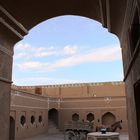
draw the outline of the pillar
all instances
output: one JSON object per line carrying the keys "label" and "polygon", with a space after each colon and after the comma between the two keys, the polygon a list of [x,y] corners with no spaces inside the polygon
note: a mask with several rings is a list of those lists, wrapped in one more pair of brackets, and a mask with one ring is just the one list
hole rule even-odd
{"label": "pillar", "polygon": [[3,140],[7,140],[9,139],[8,135],[9,127],[9,118],[10,102],[10,92],[11,80],[12,64],[12,55],[10,55],[10,50],[8,54],[8,49],[4,48],[5,47],[0,44],[0,138]]}
{"label": "pillar", "polygon": [[27,33],[23,26],[13,17],[12,17],[10,13],[0,5],[0,139],[3,140],[9,140],[9,128],[10,110],[10,98],[12,78],[12,71],[13,53],[13,47],[15,43],[22,39],[25,34]]}
{"label": "pillar", "polygon": [[126,87],[127,109],[128,124],[129,132],[129,139],[132,140],[139,140],[140,135],[138,130],[139,126],[137,115],[137,111],[138,113],[139,111],[137,108],[137,104],[135,98],[135,87],[136,83],[140,80],[140,55],[139,42],[140,35],[139,31],[140,15],[139,0],[130,0],[127,2],[126,15],[124,21],[123,32],[121,40],[122,51],[123,61],[124,73],[125,89]]}

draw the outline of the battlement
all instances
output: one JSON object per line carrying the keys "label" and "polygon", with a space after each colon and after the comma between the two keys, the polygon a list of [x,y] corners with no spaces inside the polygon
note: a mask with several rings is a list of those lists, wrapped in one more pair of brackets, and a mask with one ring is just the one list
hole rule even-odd
{"label": "battlement", "polygon": [[112,82],[97,82],[93,83],[95,82],[91,83],[77,83],[63,84],[49,85],[44,85],[30,86],[20,86],[12,85],[12,88],[17,89],[33,89],[37,87],[44,88],[59,88],[59,87],[63,88],[67,87],[65,88],[70,87],[75,87],[90,86],[101,86],[109,84],[110,85],[115,85],[113,86],[118,85],[124,85],[124,82],[122,81],[116,81]]}

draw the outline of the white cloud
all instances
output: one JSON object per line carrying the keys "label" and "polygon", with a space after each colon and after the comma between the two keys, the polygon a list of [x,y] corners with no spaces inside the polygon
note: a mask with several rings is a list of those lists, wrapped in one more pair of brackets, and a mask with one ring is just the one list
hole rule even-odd
{"label": "white cloud", "polygon": [[72,54],[76,54],[78,46],[74,45],[75,46],[68,45],[64,47],[64,54],[68,54],[68,55]]}
{"label": "white cloud", "polygon": [[46,48],[44,47],[34,47],[29,44],[24,44],[20,43],[16,45],[15,48],[15,53],[14,58],[17,59],[25,59],[23,58],[27,59],[32,58],[36,58],[45,57],[53,55],[57,53],[54,49],[53,47]]}
{"label": "white cloud", "polygon": [[[121,58],[121,53],[119,45],[112,45],[114,46],[110,46],[97,49],[92,50],[88,50],[90,51],[86,53],[83,52],[79,54],[75,53],[75,49],[78,49],[75,47],[73,47],[73,49],[72,53],[74,53],[73,55],[65,58],[59,59],[57,61],[49,62],[45,62],[33,61],[23,62],[15,64],[20,70],[32,70],[45,71],[49,71],[56,70],[56,69],[64,67],[68,67],[85,63],[89,63],[90,62],[94,63],[101,62],[108,62],[118,60],[122,59]],[[66,50],[69,50],[69,47],[66,47]]]}
{"label": "white cloud", "polygon": [[56,50],[58,49],[52,46],[47,48],[48,47],[34,47],[29,44],[25,44],[19,43],[15,46],[15,53],[14,58],[17,59],[23,59],[38,58],[52,56],[56,56],[71,55],[75,54],[77,51],[78,46],[74,45],[69,45],[63,46],[65,47],[61,50]]}
{"label": "white cloud", "polygon": [[84,63],[93,62],[93,63],[102,62],[107,62],[121,59],[121,55],[120,48],[115,46],[113,47],[108,47],[100,48],[88,53],[84,54],[80,54],[76,55],[63,59],[59,60],[55,62],[51,65],[51,68],[54,69],[61,67],[67,67],[76,65]]}
{"label": "white cloud", "polygon": [[36,85],[36,83],[38,83],[38,80],[40,84],[44,84],[45,82],[46,85],[51,84],[51,85],[54,84],[59,84],[74,83],[80,83],[80,81],[76,80],[68,79],[58,78],[43,76],[45,77],[28,77],[16,79],[14,79],[14,84],[19,85],[20,82],[20,85]]}
{"label": "white cloud", "polygon": [[68,58],[60,61],[58,62],[68,63],[72,63],[74,66],[74,64],[78,64],[86,62],[105,62],[117,60],[122,58],[121,57],[120,48],[115,46],[114,47],[110,46],[112,47],[105,47],[90,51],[91,52],[79,54]]}
{"label": "white cloud", "polygon": [[23,50],[32,49],[31,45],[27,44],[18,43],[17,45],[16,43],[15,50],[21,50],[19,51]]}
{"label": "white cloud", "polygon": [[48,63],[44,63],[40,62],[28,61],[30,62],[26,62],[20,63],[18,65],[18,63],[14,65],[16,66],[21,70],[40,70],[44,68],[45,67],[46,68],[49,64]]}

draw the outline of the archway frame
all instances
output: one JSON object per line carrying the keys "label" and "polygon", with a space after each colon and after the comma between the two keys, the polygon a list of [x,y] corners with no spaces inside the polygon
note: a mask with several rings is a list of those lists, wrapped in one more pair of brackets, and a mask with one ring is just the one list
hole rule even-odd
{"label": "archway frame", "polygon": [[[128,98],[127,99],[129,111],[128,110],[129,128],[131,133],[130,135],[130,139],[138,140],[137,122],[136,117],[136,112],[134,96],[134,85],[140,78],[138,78],[140,74],[138,65],[135,64],[139,63],[138,54],[139,50],[136,48],[135,52],[133,56],[129,56],[129,49],[127,48],[129,40],[127,40],[128,34],[128,30],[131,28],[135,9],[138,8],[138,15],[140,15],[140,0],[118,0],[116,1],[106,0],[85,1],[87,0],[69,1],[64,1],[64,0],[56,2],[57,1],[42,1],[42,2],[30,0],[26,1],[17,1],[19,0],[9,1],[1,0],[0,12],[1,16],[0,21],[0,35],[1,39],[0,46],[0,58],[1,62],[0,81],[0,88],[2,89],[1,94],[2,99],[0,101],[0,115],[1,113],[0,120],[1,125],[6,127],[0,127],[0,135],[3,140],[8,140],[9,117],[10,103],[10,87],[12,82],[11,79],[12,70],[12,66],[13,46],[27,34],[29,29],[30,29],[41,22],[45,20],[56,16],[69,14],[70,15],[79,15],[91,18],[96,20],[102,23],[104,27],[107,27],[109,31],[115,34],[119,37],[123,50],[124,70],[125,76],[124,80],[126,83],[126,89]],[[137,72],[132,73],[133,69]],[[34,13],[34,17],[32,14],[30,13]],[[32,9],[32,12],[29,11]]]}

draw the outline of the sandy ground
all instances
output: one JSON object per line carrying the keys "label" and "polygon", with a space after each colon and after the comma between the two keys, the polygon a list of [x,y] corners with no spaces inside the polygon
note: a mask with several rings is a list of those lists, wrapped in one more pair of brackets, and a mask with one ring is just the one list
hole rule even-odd
{"label": "sandy ground", "polygon": [[[26,139],[23,140],[64,140],[64,135],[61,133],[59,133],[57,134],[43,135],[41,135],[34,137]],[[124,133],[126,134],[120,134],[120,140],[130,140],[128,138],[128,134]]]}
{"label": "sandy ground", "polygon": [[23,139],[26,140],[64,140],[64,135],[61,133],[59,133],[57,134],[43,135],[41,135],[27,139]]}

